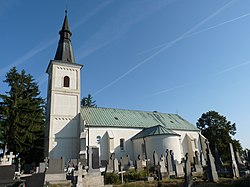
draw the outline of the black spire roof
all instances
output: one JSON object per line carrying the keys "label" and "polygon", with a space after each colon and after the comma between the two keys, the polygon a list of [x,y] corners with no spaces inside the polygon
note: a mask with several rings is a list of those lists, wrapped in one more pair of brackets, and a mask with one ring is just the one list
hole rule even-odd
{"label": "black spire roof", "polygon": [[65,16],[62,28],[60,32],[59,31],[60,36],[60,40],[59,41],[58,46],[54,60],[60,60],[67,63],[75,63],[75,61],[72,47],[70,38],[72,34],[70,31],[68,22],[67,11],[65,11]]}

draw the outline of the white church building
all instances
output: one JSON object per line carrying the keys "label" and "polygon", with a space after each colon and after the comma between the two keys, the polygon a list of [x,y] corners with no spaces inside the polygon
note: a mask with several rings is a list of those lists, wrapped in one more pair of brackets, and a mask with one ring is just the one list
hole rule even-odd
{"label": "white church building", "polygon": [[108,161],[110,154],[115,154],[116,159],[129,154],[131,160],[136,160],[139,155],[152,161],[154,151],[159,155],[164,154],[167,149],[173,151],[175,159],[180,162],[187,152],[192,157],[196,152],[205,151],[204,138],[200,133],[199,129],[177,114],[120,109],[110,108],[88,107],[80,108],[80,91],[81,81],[80,72],[83,66],[75,62],[73,51],[70,38],[71,34],[68,23],[68,18],[66,13],[60,35],[58,46],[54,60],[51,60],[46,71],[48,75],[47,106],[47,118],[45,138],[45,156],[52,158],[56,158],[65,157],[66,161],[73,158],[87,158],[87,150],[89,146],[98,148],[99,152],[99,159],[103,162]]}

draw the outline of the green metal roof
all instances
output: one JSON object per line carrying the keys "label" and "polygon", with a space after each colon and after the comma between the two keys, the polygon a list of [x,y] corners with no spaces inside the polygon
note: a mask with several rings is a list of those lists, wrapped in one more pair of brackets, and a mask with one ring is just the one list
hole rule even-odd
{"label": "green metal roof", "polygon": [[158,124],[169,129],[176,130],[188,130],[199,131],[195,126],[187,121],[176,114],[171,114],[156,112],[152,112],[133,110],[118,109],[108,108],[88,107],[81,108],[81,117],[86,121],[87,125],[94,127],[119,127],[123,128],[127,127],[132,128],[146,128],[158,125]]}
{"label": "green metal roof", "polygon": [[167,129],[167,128],[160,125],[157,125],[152,127],[146,128],[145,128],[140,132],[133,137],[132,139],[136,139],[143,138],[150,136],[161,135],[171,135],[180,136],[180,135],[176,133],[172,130],[171,129]]}

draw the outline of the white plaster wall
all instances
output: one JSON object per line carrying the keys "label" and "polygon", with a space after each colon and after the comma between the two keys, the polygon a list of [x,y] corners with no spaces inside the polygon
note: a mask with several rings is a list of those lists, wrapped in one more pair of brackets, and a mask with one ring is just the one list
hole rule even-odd
{"label": "white plaster wall", "polygon": [[[47,125],[49,130],[49,137],[45,137],[48,141],[48,152],[47,156],[54,158],[58,158],[64,156],[66,161],[71,158],[79,158],[80,142],[80,119],[79,115],[80,109],[80,73],[81,65],[73,64],[69,64],[63,63],[59,61],[51,61],[47,70],[48,75],[49,73],[48,88],[48,100],[47,118],[49,122]],[[70,87],[67,88],[63,87],[63,78],[67,75],[70,79]]]}
{"label": "white plaster wall", "polygon": [[78,102],[80,102],[77,95],[72,95],[59,93],[55,93],[54,96],[54,102],[53,113],[56,115],[73,116],[77,115],[78,114],[78,110],[77,105],[78,107]]}
{"label": "white plaster wall", "polygon": [[[184,157],[186,153],[190,153],[189,154],[191,157],[194,156],[194,152],[196,151],[200,151],[201,149],[201,143],[199,137],[199,132],[197,131],[181,131],[175,130],[173,131],[181,135],[181,141],[183,149],[183,157]],[[197,141],[197,147],[196,149],[195,145],[190,145],[189,140],[188,141],[186,134],[187,136],[187,134]]]}
{"label": "white plaster wall", "polygon": [[[107,127],[103,128],[99,127],[91,127],[90,130],[89,135],[90,133],[90,145],[99,147],[99,150],[104,151],[102,154],[100,151],[100,159],[105,161],[107,153],[107,142],[105,139],[105,132],[109,130],[113,132],[114,138],[114,149],[115,157],[118,158],[119,158],[125,155],[130,155],[131,159],[135,159],[133,157],[133,145],[131,139],[134,135],[141,131],[143,129],[139,129],[125,128],[127,129],[121,128],[111,128]],[[125,139],[125,150],[123,151],[120,150],[120,139],[123,138]],[[101,141],[99,145],[96,141],[96,137],[99,136],[101,136]],[[102,140],[105,144],[102,144]]]}
{"label": "white plaster wall", "polygon": [[139,155],[143,155],[142,150],[142,146],[141,146],[144,142],[142,138],[140,139],[131,140],[133,141],[134,155],[135,160],[138,156]]}
{"label": "white plaster wall", "polygon": [[71,79],[70,80],[69,88],[63,88],[66,89],[78,89],[78,70],[74,68],[70,67],[60,66],[57,65],[53,68],[56,68],[55,75],[54,74],[55,82],[55,87],[58,88],[62,88],[63,86],[63,81],[65,76],[67,76]]}
{"label": "white plaster wall", "polygon": [[179,138],[179,136],[167,135],[159,135],[157,136],[153,136],[145,137],[146,146],[147,158],[149,158],[151,163],[152,161],[153,163],[153,153],[154,151],[158,154],[159,158],[160,156],[165,154],[166,149],[171,150],[173,150],[175,159],[180,162],[181,160],[181,148]]}
{"label": "white plaster wall", "polygon": [[67,159],[72,158],[78,158],[79,143],[78,128],[79,122],[78,117],[74,118],[75,119],[67,118],[59,118],[57,117],[53,119],[53,128],[51,132],[50,139],[50,149],[49,147],[50,156],[55,158],[59,158],[63,156]]}

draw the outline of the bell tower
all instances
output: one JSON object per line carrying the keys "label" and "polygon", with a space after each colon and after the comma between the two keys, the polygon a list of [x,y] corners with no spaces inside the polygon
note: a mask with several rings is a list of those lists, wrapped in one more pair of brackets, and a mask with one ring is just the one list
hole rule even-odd
{"label": "bell tower", "polygon": [[65,11],[65,16],[64,20],[63,25],[59,33],[60,37],[57,49],[54,60],[51,60],[47,68],[46,72],[48,75],[47,104],[46,119],[45,146],[45,156],[52,158],[56,158],[65,157],[65,159],[78,158],[79,156],[79,151],[80,147],[79,142],[80,114],[80,73],[82,65],[75,63],[73,51],[70,38],[72,34],[70,31],[68,21],[67,11]]}

